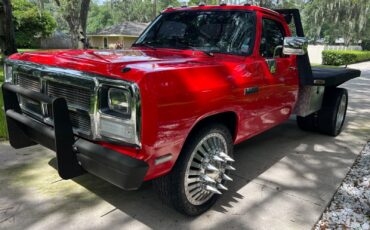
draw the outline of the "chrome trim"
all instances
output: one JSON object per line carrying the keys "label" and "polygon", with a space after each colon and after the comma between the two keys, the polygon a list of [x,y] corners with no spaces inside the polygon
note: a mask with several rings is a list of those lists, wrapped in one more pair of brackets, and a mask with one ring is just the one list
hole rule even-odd
{"label": "chrome trim", "polygon": [[[131,92],[131,118],[128,120],[121,119],[122,122],[132,122],[136,128],[135,143],[122,143],[125,144],[130,144],[141,148],[141,127],[142,123],[141,118],[141,100],[139,87],[136,83],[120,79],[113,79],[106,76],[69,69],[65,69],[53,66],[43,65],[25,61],[5,59],[5,63],[13,67],[13,77],[12,81],[15,85],[15,74],[19,72],[23,74],[29,74],[43,80],[69,85],[82,88],[88,89],[92,92],[89,111],[87,111],[90,117],[91,125],[91,132],[92,136],[89,139],[113,142],[116,144],[122,144],[121,141],[100,136],[98,128],[99,128],[99,119],[102,114],[99,108],[99,93],[101,85],[105,85],[124,88]],[[77,107],[79,106],[68,105],[68,109],[73,111],[82,109]],[[44,117],[43,122],[50,124],[50,117]],[[85,136],[86,135],[77,130],[77,135]],[[40,92],[45,93],[47,92],[46,86],[45,89],[40,89]]]}
{"label": "chrome trim", "polygon": [[345,119],[347,104],[347,95],[345,94],[343,94],[339,105],[336,117],[336,120],[335,131],[338,132],[340,131],[343,125]]}
{"label": "chrome trim", "polygon": [[10,70],[12,73],[10,77],[12,79],[9,79],[9,74],[8,76],[9,68],[14,68],[10,65],[8,65],[5,61],[3,65],[4,77],[4,82],[12,82],[14,78],[13,75],[13,71],[12,69]]}
{"label": "chrome trim", "polygon": [[162,156],[161,156],[155,159],[155,165],[157,165],[165,163],[171,160],[173,156],[172,154],[167,154]]}

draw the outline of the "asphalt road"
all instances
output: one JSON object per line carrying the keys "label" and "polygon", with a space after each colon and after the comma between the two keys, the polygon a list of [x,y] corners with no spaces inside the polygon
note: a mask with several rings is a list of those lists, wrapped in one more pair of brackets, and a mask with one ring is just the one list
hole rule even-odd
{"label": "asphalt road", "polygon": [[38,146],[15,151],[6,143],[0,143],[0,229],[151,229],[302,229],[311,229],[322,213],[370,135],[370,61],[351,66],[363,70],[362,77],[349,82],[344,86],[349,89],[350,100],[347,120],[342,134],[336,138],[300,131],[293,119],[261,135],[236,146],[235,153],[237,171],[234,176],[234,182],[228,193],[217,203],[213,209],[201,216],[194,218],[185,217],[166,206],[159,200],[150,183],[146,183],[139,191],[126,192],[92,175],[84,175],[73,180],[65,181],[60,179],[55,169],[55,153]]}

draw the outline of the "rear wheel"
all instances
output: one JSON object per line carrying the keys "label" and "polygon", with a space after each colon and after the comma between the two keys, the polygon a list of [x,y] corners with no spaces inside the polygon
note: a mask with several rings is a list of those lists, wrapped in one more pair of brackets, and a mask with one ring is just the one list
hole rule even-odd
{"label": "rear wheel", "polygon": [[337,136],[341,132],[345,120],[348,102],[348,93],[346,89],[340,88],[327,88],[325,92],[321,109],[317,112],[308,116],[304,117],[297,116],[297,123],[299,127],[303,130],[308,131],[317,131],[321,133],[333,136]]}
{"label": "rear wheel", "polygon": [[153,181],[154,187],[158,192],[161,198],[167,203],[171,205],[184,214],[192,216],[198,215],[208,210],[217,200],[222,193],[227,190],[227,182],[232,180],[229,173],[232,170],[236,170],[230,165],[233,161],[233,146],[231,134],[225,126],[221,125],[212,125],[200,129],[187,141],[172,171],[167,175],[159,178]]}
{"label": "rear wheel", "polygon": [[347,108],[348,102],[348,93],[346,89],[340,88],[335,88],[327,91],[325,93],[322,109],[318,113],[318,129],[321,133],[333,136],[337,136],[342,130],[346,115]]}

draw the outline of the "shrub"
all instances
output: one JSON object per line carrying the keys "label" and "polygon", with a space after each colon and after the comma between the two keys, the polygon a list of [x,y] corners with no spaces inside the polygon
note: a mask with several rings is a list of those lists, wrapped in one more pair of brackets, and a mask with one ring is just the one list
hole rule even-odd
{"label": "shrub", "polygon": [[370,40],[363,40],[361,45],[363,50],[365,50],[370,51]]}
{"label": "shrub", "polygon": [[339,51],[327,50],[322,52],[323,62],[324,65],[335,65],[335,66],[352,64],[355,63],[363,61],[370,60],[370,51]]}

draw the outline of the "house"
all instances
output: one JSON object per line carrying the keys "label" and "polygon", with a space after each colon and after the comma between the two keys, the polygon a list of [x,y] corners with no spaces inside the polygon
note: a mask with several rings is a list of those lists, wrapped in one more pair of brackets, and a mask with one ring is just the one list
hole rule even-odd
{"label": "house", "polygon": [[92,34],[88,34],[89,43],[90,47],[94,48],[103,49],[129,48],[132,47],[131,46],[148,25],[147,23],[129,22],[125,22],[118,25],[111,26],[98,31]]}

